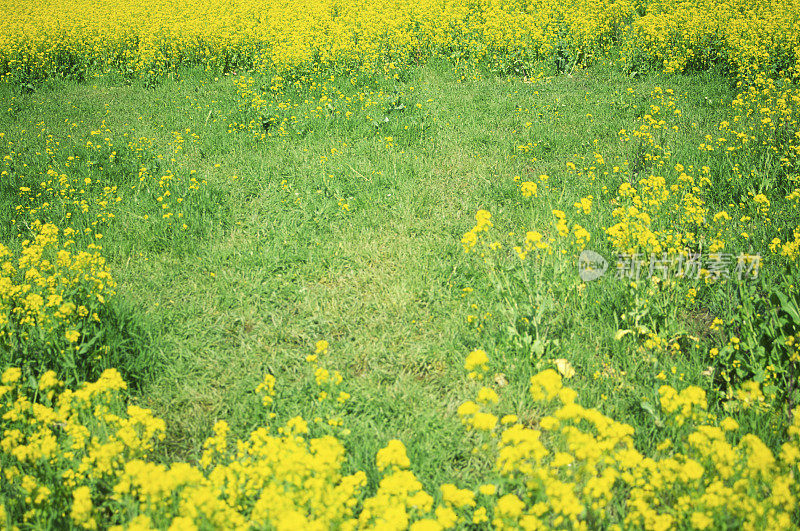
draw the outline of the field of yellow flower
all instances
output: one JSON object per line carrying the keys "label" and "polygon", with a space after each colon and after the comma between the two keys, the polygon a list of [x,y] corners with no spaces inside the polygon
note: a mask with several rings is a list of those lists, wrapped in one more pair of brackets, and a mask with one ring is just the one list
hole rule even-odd
{"label": "field of yellow flower", "polygon": [[800,521],[800,4],[797,0],[596,0],[399,0],[137,2],[0,0],[0,527],[12,529],[655,529],[795,529]]}

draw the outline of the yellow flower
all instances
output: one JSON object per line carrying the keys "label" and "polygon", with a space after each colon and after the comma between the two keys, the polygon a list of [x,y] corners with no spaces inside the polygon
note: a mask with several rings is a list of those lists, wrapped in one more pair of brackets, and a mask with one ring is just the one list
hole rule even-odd
{"label": "yellow flower", "polygon": [[485,507],[480,507],[474,512],[472,520],[475,525],[480,524],[488,522],[487,512]]}
{"label": "yellow flower", "polygon": [[526,234],[526,248],[530,249],[534,245],[538,243],[542,240],[542,235],[537,231],[528,231]]}
{"label": "yellow flower", "polygon": [[4,371],[0,380],[3,385],[9,386],[19,381],[21,374],[21,369],[14,367],[10,367]]}
{"label": "yellow flower", "polygon": [[591,211],[593,196],[590,196],[584,197],[579,200],[580,201],[575,202],[573,206],[578,209],[583,211],[584,214],[589,214]]}
{"label": "yellow flower", "polygon": [[548,400],[557,396],[558,392],[562,387],[561,378],[557,372],[551,369],[548,369],[530,378],[531,384],[530,392],[534,400]]}
{"label": "yellow flower", "polygon": [[96,524],[91,515],[93,507],[90,488],[86,486],[81,486],[73,491],[73,500],[72,509],[70,514],[73,522],[87,529],[96,529]]}
{"label": "yellow flower", "polygon": [[389,441],[386,447],[378,451],[376,457],[376,466],[382,471],[389,467],[397,467],[404,470],[410,466],[410,461],[407,456],[405,447],[401,441],[394,439]]}
{"label": "yellow flower", "polygon": [[510,517],[512,518],[520,516],[525,505],[515,494],[506,494],[497,501],[496,510],[499,516],[504,517]]}
{"label": "yellow flower", "polygon": [[65,338],[70,342],[72,343],[77,342],[80,338],[80,333],[76,330],[68,330],[65,334]]}
{"label": "yellow flower", "polygon": [[706,529],[713,525],[713,520],[705,514],[700,512],[693,512],[691,519],[691,523],[694,528],[701,530]]}
{"label": "yellow flower", "polygon": [[54,371],[51,370],[44,373],[39,379],[38,386],[38,390],[45,391],[58,386],[60,383]]}
{"label": "yellow flower", "polygon": [[470,371],[475,369],[479,367],[485,367],[488,362],[488,357],[485,351],[480,349],[472,351],[467,357],[465,363],[465,369]]}
{"label": "yellow flower", "polygon": [[43,306],[45,301],[40,295],[35,293],[31,293],[22,301],[27,311],[35,312],[39,310]]}
{"label": "yellow flower", "polygon": [[458,489],[454,484],[444,484],[440,486],[443,499],[457,508],[468,506],[475,506],[474,494],[471,490],[465,489]]}
{"label": "yellow flower", "polygon": [[428,519],[424,519],[413,522],[409,528],[409,531],[440,531],[445,528],[442,523],[436,520]]}
{"label": "yellow flower", "polygon": [[459,406],[457,410],[457,414],[461,417],[471,416],[475,414],[480,411],[480,407],[475,403],[471,401],[466,401]]}
{"label": "yellow flower", "polygon": [[513,415],[509,414],[510,415],[504,415],[501,419],[501,424],[505,425],[517,423],[518,419],[517,415]]}
{"label": "yellow flower", "polygon": [[315,354],[326,354],[329,347],[329,343],[324,340],[320,340],[316,342],[315,349]]}
{"label": "yellow flower", "polygon": [[68,316],[72,314],[75,310],[76,309],[76,305],[71,302],[70,302],[62,304],[57,311],[62,314],[64,316]]}
{"label": "yellow flower", "polygon": [[537,195],[538,186],[535,182],[527,181],[521,184],[521,191],[524,197],[528,198]]}
{"label": "yellow flower", "polygon": [[477,234],[473,231],[468,231],[462,236],[461,243],[464,248],[464,251],[467,252],[473,248],[474,248],[477,243]]}
{"label": "yellow flower", "polygon": [[493,430],[496,426],[498,422],[498,417],[492,414],[478,411],[473,417],[471,422],[473,427],[478,430],[485,431],[489,431]]}
{"label": "yellow flower", "polygon": [[477,402],[486,404],[491,403],[495,403],[495,404],[499,402],[499,398],[497,394],[493,389],[486,387],[482,387],[479,392],[477,398]]}
{"label": "yellow flower", "polygon": [[482,231],[487,230],[493,226],[490,220],[492,214],[485,210],[479,210],[475,216],[476,221],[476,225],[473,232],[478,232]]}
{"label": "yellow flower", "polygon": [[298,434],[308,434],[309,432],[308,425],[299,415],[288,420],[286,424],[287,431],[291,433]]}
{"label": "yellow flower", "polygon": [[479,493],[485,496],[494,496],[497,491],[496,485],[490,484],[484,484],[479,487],[478,490]]}

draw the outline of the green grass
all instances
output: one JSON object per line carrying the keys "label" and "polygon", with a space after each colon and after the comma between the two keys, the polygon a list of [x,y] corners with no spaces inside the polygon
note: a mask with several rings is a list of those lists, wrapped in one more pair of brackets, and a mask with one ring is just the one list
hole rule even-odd
{"label": "green grass", "polygon": [[[118,282],[118,311],[136,327],[128,332],[145,362],[131,365],[138,380],[130,398],[167,420],[168,434],[159,458],[195,460],[215,421],[224,418],[240,436],[267,418],[254,389],[267,371],[278,377],[280,419],[299,414],[312,418],[316,407],[313,379],[305,359],[319,338],[331,342],[328,367],[341,371],[352,398],[343,415],[351,468],[373,471],[375,452],[393,437],[404,441],[415,469],[429,490],[440,483],[474,481],[492,464],[470,454],[455,409],[476,391],[462,367],[469,350],[484,347],[509,383],[502,402],[530,422],[527,381],[553,357],[569,358],[578,373],[572,382],[585,404],[635,425],[640,445],[658,442],[658,429],[640,403],[654,400],[659,371],[667,371],[669,384],[711,386],[701,374],[708,360],[693,355],[644,360],[630,346],[613,340],[621,315],[632,308],[623,286],[589,285],[584,307],[565,306],[562,298],[577,282],[577,272],[562,283],[552,278],[553,300],[542,327],[560,344],[540,360],[508,343],[501,320],[488,319],[482,331],[467,323],[468,313],[497,311],[496,294],[471,255],[465,255],[458,241],[473,225],[475,211],[486,208],[506,231],[548,226],[551,208],[573,212],[572,203],[590,193],[599,203],[594,228],[608,222],[602,187],[615,191],[621,182],[614,174],[588,181],[566,171],[566,162],[593,161],[595,152],[609,160],[633,163],[632,145],[619,142],[620,129],[634,130],[654,87],[672,88],[679,95],[686,129],[671,148],[674,161],[697,159],[697,144],[733,111],[726,105],[736,93],[719,73],[632,78],[602,65],[534,83],[473,74],[460,81],[447,63],[433,63],[413,70],[405,81],[373,80],[376,105],[345,121],[333,111],[313,112],[321,88],[285,94],[299,103],[291,112],[302,118],[289,137],[257,139],[249,132],[229,133],[230,125],[262,118],[239,103],[234,77],[189,70],[152,88],[107,76],[86,82],[54,81],[26,95],[7,85],[0,87],[0,128],[32,165],[50,133],[63,153],[79,149],[104,122],[116,147],[141,136],[153,139],[145,162],[208,182],[193,201],[190,230],[176,234],[142,220],[148,195],[138,191],[103,233],[103,251]],[[513,177],[530,180],[547,173],[552,193],[538,202],[523,200]],[[706,334],[709,324],[701,311],[672,315],[668,307],[662,318]],[[3,227],[13,217],[17,196],[8,188],[1,197]],[[107,178],[135,183],[136,160]],[[329,85],[352,98],[362,89],[343,78]],[[174,131],[188,137],[187,129],[200,137],[175,153]],[[19,225],[2,233],[7,245],[16,247]],[[593,241],[602,247],[602,233],[594,230]],[[530,151],[522,154],[517,147],[529,143]]]}

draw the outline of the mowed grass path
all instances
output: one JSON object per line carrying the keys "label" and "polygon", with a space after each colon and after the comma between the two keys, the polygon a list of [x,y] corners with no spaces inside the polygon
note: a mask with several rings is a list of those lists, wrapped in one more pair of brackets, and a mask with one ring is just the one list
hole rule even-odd
{"label": "mowed grass path", "polygon": [[[287,417],[315,410],[305,359],[318,339],[330,341],[330,367],[341,371],[352,397],[344,423],[352,432],[344,441],[353,456],[352,468],[371,469],[376,451],[392,438],[401,438],[427,487],[477,476],[486,465],[467,453],[456,409],[472,392],[462,366],[469,349],[483,347],[465,318],[471,310],[461,291],[475,280],[458,240],[474,223],[474,212],[484,207],[497,217],[525,226],[538,217],[522,199],[515,179],[550,175],[552,188],[563,192],[556,203],[540,206],[545,217],[551,208],[569,208],[586,184],[566,181],[565,162],[599,153],[627,156],[616,132],[629,126],[640,111],[615,103],[630,86],[639,95],[662,83],[687,96],[693,118],[705,125],[718,122],[720,109],[707,103],[731,100],[725,84],[692,77],[630,79],[599,67],[534,83],[454,74],[449,66],[430,64],[395,86],[421,104],[431,126],[424,135],[396,138],[389,146],[381,134],[359,135],[336,124],[297,138],[260,141],[227,130],[238,105],[233,76],[218,78],[194,71],[150,89],[105,78],[83,84],[55,83],[32,94],[17,94],[4,87],[7,111],[0,118],[1,129],[33,146],[42,128],[57,138],[84,138],[104,121],[120,142],[122,133],[154,139],[154,151],[167,159],[173,156],[173,132],[189,130],[200,139],[174,155],[177,162],[206,180],[218,205],[204,236],[181,249],[153,249],[137,243],[136,234],[147,229],[132,224],[126,245],[104,240],[104,250],[119,284],[118,299],[139,324],[140,343],[160,360],[132,398],[167,421],[169,435],[162,449],[164,460],[196,458],[216,419],[227,419],[238,434],[246,433],[266,418],[254,389],[267,371],[276,375],[281,391],[280,414]],[[527,359],[505,371],[512,395],[524,403],[527,377],[535,371]],[[577,330],[567,333],[590,359],[596,346]],[[519,153],[518,144],[532,141],[530,153]]]}

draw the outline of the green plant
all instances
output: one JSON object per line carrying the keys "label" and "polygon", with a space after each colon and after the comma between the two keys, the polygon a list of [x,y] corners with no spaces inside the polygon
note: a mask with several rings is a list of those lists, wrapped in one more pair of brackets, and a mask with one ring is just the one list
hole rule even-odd
{"label": "green plant", "polygon": [[800,372],[800,295],[798,289],[800,278],[793,266],[788,265],[784,271],[777,275],[778,281],[774,282],[763,276],[756,281],[746,281],[738,285],[739,304],[738,311],[733,320],[735,333],[722,348],[716,350],[715,363],[721,379],[730,387],[751,379],[763,384],[765,393],[782,406],[787,413],[793,409],[800,399],[798,387],[798,376]]}
{"label": "green plant", "polygon": [[113,319],[114,310],[108,305],[115,295],[116,283],[110,273],[104,259],[96,249],[76,251],[71,228],[61,231],[54,225],[34,223],[34,239],[22,242],[22,250],[16,255],[0,244],[0,367],[16,366],[22,369],[26,382],[49,370],[54,370],[72,386],[97,376],[110,365],[118,365],[125,371],[127,363],[112,354],[113,336],[120,331],[106,326],[106,320]]}

